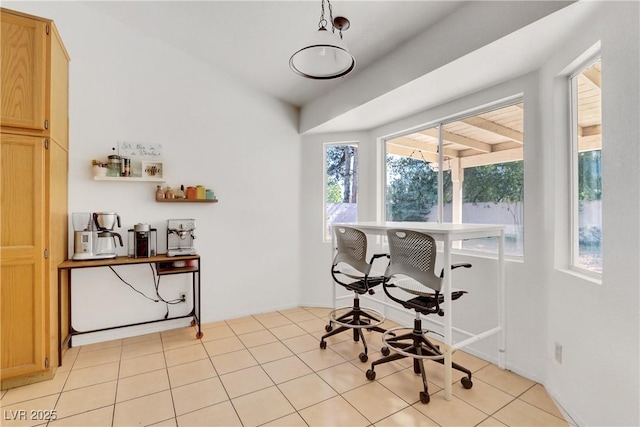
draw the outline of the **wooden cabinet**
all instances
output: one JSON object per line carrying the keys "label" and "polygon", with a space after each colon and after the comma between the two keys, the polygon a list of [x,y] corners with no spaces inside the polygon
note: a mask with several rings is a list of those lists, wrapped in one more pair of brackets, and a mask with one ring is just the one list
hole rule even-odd
{"label": "wooden cabinet", "polygon": [[67,258],[68,249],[67,181],[68,167],[68,56],[52,21],[0,8],[1,29],[0,148],[0,257],[1,275],[0,279],[1,387],[3,389],[51,378],[58,364],[59,325],[58,298],[66,300],[68,289],[63,286],[64,295],[58,295],[57,280],[57,266]]}

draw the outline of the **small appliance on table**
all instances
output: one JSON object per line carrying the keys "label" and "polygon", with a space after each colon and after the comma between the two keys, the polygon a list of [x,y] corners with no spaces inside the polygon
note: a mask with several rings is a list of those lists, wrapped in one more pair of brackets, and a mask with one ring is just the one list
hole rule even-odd
{"label": "small appliance on table", "polygon": [[141,223],[137,223],[134,228],[128,230],[129,235],[128,242],[128,256],[134,258],[142,258],[156,256],[157,229],[151,228],[149,224]]}
{"label": "small appliance on table", "polygon": [[196,225],[195,219],[169,219],[167,222],[167,256],[195,255],[196,251],[194,245],[194,240],[196,237],[194,233]]}
{"label": "small appliance on table", "polygon": [[114,213],[72,213],[72,219],[74,230],[74,251],[73,260],[106,259],[117,257],[116,249],[118,241],[122,247],[124,245],[120,234],[113,231],[116,224],[120,228],[120,218],[118,214]]}

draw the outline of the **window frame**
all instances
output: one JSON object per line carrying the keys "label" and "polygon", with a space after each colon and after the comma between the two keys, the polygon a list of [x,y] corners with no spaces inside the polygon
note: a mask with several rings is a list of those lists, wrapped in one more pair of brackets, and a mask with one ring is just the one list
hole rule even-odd
{"label": "window frame", "polygon": [[[438,181],[437,223],[444,223],[444,186],[443,165],[445,161],[443,146],[443,129],[448,124],[517,104],[525,105],[524,94],[519,93],[487,104],[458,113],[392,134],[380,138],[382,183],[381,190],[380,218],[387,221],[387,188],[388,184],[387,175],[387,142],[397,138],[428,129],[437,128],[439,132],[438,139]],[[494,253],[479,251],[471,249],[465,249],[457,245],[454,249],[459,252],[476,256],[486,256],[491,257],[498,255]],[[523,210],[523,243],[522,255],[509,254],[504,258],[524,261],[525,251],[524,239],[525,237],[524,216]],[[523,149],[523,165],[526,171],[525,154]],[[525,205],[523,193],[523,209]],[[525,118],[523,108],[523,123]]]}
{"label": "window frame", "polygon": [[[570,203],[569,226],[570,230],[569,253],[569,269],[574,272],[587,277],[600,280],[602,279],[602,272],[591,270],[578,265],[580,253],[579,244],[580,205],[579,194],[579,161],[578,108],[577,77],[597,62],[602,60],[600,50],[577,64],[567,76],[569,94],[568,98],[569,110],[569,121],[568,125],[569,129],[570,157],[569,161],[570,165],[570,187],[569,191]],[[600,150],[602,154],[603,145],[601,140]],[[600,101],[600,107],[602,110],[602,98]],[[601,223],[601,233],[603,224]]]}

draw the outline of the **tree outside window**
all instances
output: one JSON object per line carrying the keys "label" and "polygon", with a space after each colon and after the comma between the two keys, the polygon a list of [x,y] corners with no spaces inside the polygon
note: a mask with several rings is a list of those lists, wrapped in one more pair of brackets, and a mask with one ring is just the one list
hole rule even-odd
{"label": "tree outside window", "polygon": [[357,146],[353,144],[326,144],[325,149],[325,215],[324,239],[331,240],[331,224],[336,223],[357,222],[358,181],[358,169]]}
{"label": "tree outside window", "polygon": [[[505,254],[523,256],[523,205],[524,201],[523,120],[524,104],[516,103],[469,116],[462,117],[415,132],[388,140],[386,144],[386,221],[410,221],[499,224],[505,226]],[[462,249],[497,253],[497,241],[493,239],[472,239],[461,243]],[[442,190],[438,191],[438,172],[442,169]],[[440,203],[442,215],[438,217]],[[440,192],[442,200],[438,200]]]}

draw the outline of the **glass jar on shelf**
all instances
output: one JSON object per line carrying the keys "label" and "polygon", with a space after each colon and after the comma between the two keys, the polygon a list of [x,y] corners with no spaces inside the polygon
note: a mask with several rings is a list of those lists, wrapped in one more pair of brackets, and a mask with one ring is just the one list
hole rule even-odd
{"label": "glass jar on shelf", "polygon": [[162,186],[158,185],[156,189],[156,191],[155,195],[156,199],[164,199],[165,197],[165,192]]}
{"label": "glass jar on shelf", "polygon": [[172,188],[172,187],[167,186],[165,193],[165,198],[168,199],[175,199],[175,194],[173,189]]}

